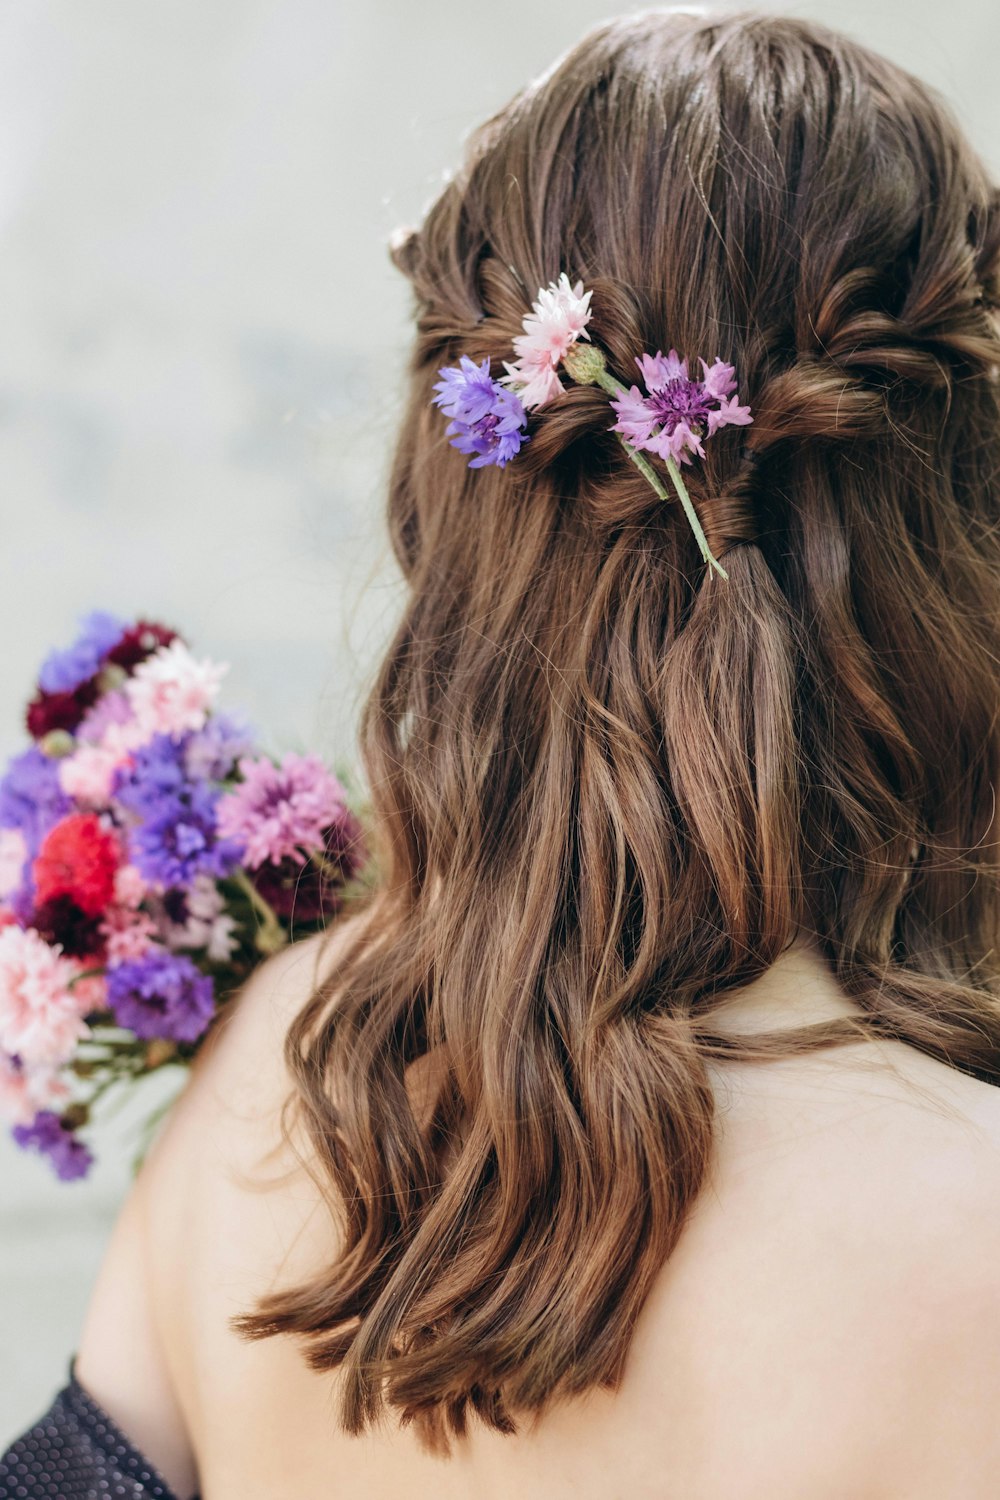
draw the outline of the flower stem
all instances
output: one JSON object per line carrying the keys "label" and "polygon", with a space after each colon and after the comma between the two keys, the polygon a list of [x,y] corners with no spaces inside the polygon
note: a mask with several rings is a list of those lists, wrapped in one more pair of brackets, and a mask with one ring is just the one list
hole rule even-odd
{"label": "flower stem", "polygon": [[[697,541],[704,560],[724,578],[728,580],[728,573],[713,555],[676,461],[667,454],[665,461],[669,475]],[[647,459],[619,433],[619,440],[628,457],[661,499],[668,501],[671,497],[654,469]],[[597,374],[596,383],[609,394],[618,396],[627,389],[605,369]]]}
{"label": "flower stem", "polygon": [[261,920],[255,936],[255,944],[259,951],[265,954],[270,954],[276,952],[287,943],[287,935],[275,911],[253,884],[242,869],[237,868],[233,873],[232,878],[246,896]]}

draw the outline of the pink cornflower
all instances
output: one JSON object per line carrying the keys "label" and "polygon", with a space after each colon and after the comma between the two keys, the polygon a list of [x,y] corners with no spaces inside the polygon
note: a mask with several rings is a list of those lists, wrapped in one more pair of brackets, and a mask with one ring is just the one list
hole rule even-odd
{"label": "pink cornflower", "polygon": [[145,879],[135,865],[126,863],[119,866],[115,873],[114,882],[114,901],[116,905],[132,909],[138,908],[146,894],[147,886]]}
{"label": "pink cornflower", "polygon": [[99,931],[104,942],[108,963],[119,963],[141,958],[157,940],[158,932],[156,924],[148,914],[138,910],[116,906],[108,909],[100,925]]}
{"label": "pink cornflower", "polygon": [[303,865],[306,856],[300,851],[322,849],[324,831],[334,822],[345,805],[345,790],[316,754],[302,756],[289,751],[278,768],[268,759],[242,758],[238,765],[244,781],[217,803],[218,836],[243,844],[247,866],[257,868],[267,862],[277,864],[289,857]]}
{"label": "pink cornflower", "polygon": [[505,362],[506,375],[501,378],[502,383],[515,387],[522,405],[527,409],[535,408],[558,396],[564,388],[557,374],[557,368],[571,346],[580,338],[589,339],[586,327],[591,317],[589,305],[592,292],[584,293],[582,280],[572,286],[564,271],[557,281],[540,290],[531,312],[523,320],[524,332],[512,341],[517,358],[511,363]]}
{"label": "pink cornflower", "polygon": [[25,930],[13,925],[0,928],[0,1050],[18,1056],[26,1067],[57,1067],[68,1060],[77,1044],[88,1032],[81,1015],[78,1001],[68,987],[75,969],[56,944],[50,947],[33,929]]}
{"label": "pink cornflower", "polygon": [[63,791],[81,805],[95,809],[105,807],[110,800],[114,773],[124,758],[116,749],[94,744],[84,743],[70,755],[60,761],[58,767],[59,783]]}
{"label": "pink cornflower", "polygon": [[739,406],[734,367],[717,358],[711,366],[701,359],[703,379],[691,380],[687,364],[672,348],[665,358],[659,350],[655,356],[644,354],[636,360],[648,393],[644,396],[636,385],[610,402],[619,419],[611,430],[620,433],[630,445],[682,463],[690,463],[692,453],[704,458],[703,440],[725,425],[747,425],[753,421],[749,406]]}
{"label": "pink cornflower", "polygon": [[[228,665],[214,663],[207,659],[198,661],[178,638],[138,664],[124,687],[136,724],[147,740],[156,734],[178,735],[203,728]],[[131,726],[125,724],[121,738],[129,739]]]}

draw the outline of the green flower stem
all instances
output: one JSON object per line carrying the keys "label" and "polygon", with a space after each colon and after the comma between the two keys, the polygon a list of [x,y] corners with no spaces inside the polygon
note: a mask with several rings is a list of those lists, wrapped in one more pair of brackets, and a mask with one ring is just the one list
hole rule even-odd
{"label": "green flower stem", "polygon": [[287,943],[287,935],[277,915],[272,907],[254,886],[242,869],[237,869],[233,874],[232,878],[246,896],[261,921],[254,941],[259,951],[265,954],[274,953]]}
{"label": "green flower stem", "polygon": [[[627,388],[607,371],[603,355],[598,348],[577,344],[570,349],[563,360],[564,367],[574,380],[582,384],[596,384],[609,394],[616,397],[627,392]],[[669,476],[697,541],[704,560],[724,578],[728,580],[729,575],[712,553],[676,461],[668,455],[665,460]],[[619,433],[618,438],[629,459],[662,500],[669,500],[671,496],[648,460]]]}

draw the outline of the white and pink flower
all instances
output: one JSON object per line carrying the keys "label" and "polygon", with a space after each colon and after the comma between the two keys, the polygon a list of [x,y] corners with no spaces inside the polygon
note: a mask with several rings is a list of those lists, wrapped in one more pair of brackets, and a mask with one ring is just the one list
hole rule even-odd
{"label": "white and pink flower", "polygon": [[[182,641],[176,639],[167,646],[161,648],[137,666],[125,686],[135,725],[147,740],[155,734],[178,735],[203,728],[211,708],[218,694],[222,678],[228,670],[228,665],[214,663],[208,659],[197,660]],[[128,738],[137,732],[126,723],[119,738]]]}
{"label": "white and pink flower", "polygon": [[523,320],[524,332],[512,341],[517,358],[511,363],[505,362],[506,375],[500,378],[503,383],[514,387],[525,409],[537,408],[560,394],[564,389],[557,372],[560,363],[574,343],[581,338],[590,339],[585,327],[590,320],[590,291],[584,292],[582,280],[572,286],[564,271],[557,281],[540,290],[531,312]]}
{"label": "white and pink flower", "polygon": [[70,1100],[71,1090],[66,1078],[56,1070],[49,1068],[28,1068],[19,1060],[0,1052],[0,1115],[10,1124],[29,1124],[40,1110],[63,1108]]}
{"label": "white and pink flower", "polygon": [[0,928],[0,1050],[19,1057],[26,1067],[58,1067],[69,1059],[79,1041],[89,1034],[82,1018],[79,1001],[69,987],[76,971],[57,945],[51,946],[33,930],[10,925]]}
{"label": "white and pink flower", "polygon": [[83,806],[94,809],[105,807],[111,798],[114,773],[123,762],[123,756],[117,749],[95,744],[83,743],[69,756],[59,762],[58,772],[60,786],[65,793]]}
{"label": "white and pink flower", "polygon": [[12,828],[0,828],[0,900],[6,898],[18,889],[23,879],[24,868],[28,855],[27,844],[20,830]]}

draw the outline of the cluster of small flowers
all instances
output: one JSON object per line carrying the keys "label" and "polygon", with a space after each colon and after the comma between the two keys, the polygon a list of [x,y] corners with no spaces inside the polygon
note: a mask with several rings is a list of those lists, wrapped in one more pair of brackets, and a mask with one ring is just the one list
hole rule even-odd
{"label": "cluster of small flowers", "polygon": [[347,884],[360,875],[367,857],[361,823],[349,806],[345,788],[316,755],[286,754],[279,763],[257,750],[250,729],[214,707],[226,666],[195,658],[178,634],[150,621],[124,622],[103,611],[88,615],[74,644],[46,657],[26,719],[33,745],[10,761],[0,781],[0,1113],[10,1119],[17,1144],[43,1152],[63,1180],[84,1176],[94,1157],[79,1134],[98,1099],[111,1085],[193,1057],[221,1003],[236,990],[258,960],[296,934],[315,930],[336,910]]}
{"label": "cluster of small flowers", "polygon": [[[446,434],[458,451],[474,455],[468,467],[505,466],[528,440],[528,412],[548,404],[564,391],[559,368],[578,380],[570,353],[581,339],[588,340],[592,293],[563,274],[540,293],[523,322],[523,332],[513,340],[515,360],[504,363],[505,374],[493,377],[489,357],[479,365],[463,355],[457,367],[442,367],[433,400],[451,421]],[[644,353],[635,359],[646,389],[626,388],[605,372],[603,357],[595,350],[584,383],[596,383],[608,390],[617,420],[611,428],[634,450],[645,450],[676,463],[690,463],[693,454],[704,458],[703,439],[726,425],[748,425],[752,420],[750,408],[739,404],[734,367],[717,358],[711,366],[701,359],[702,379],[691,379],[687,362],[671,349],[667,355]]]}

